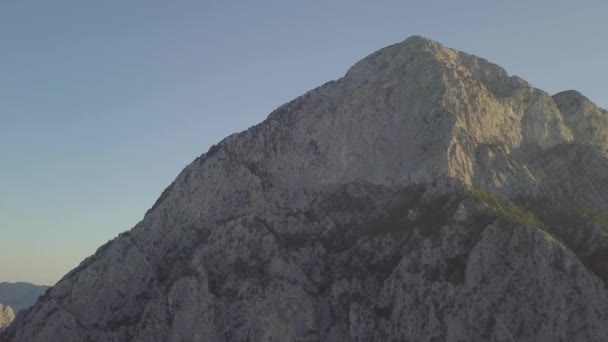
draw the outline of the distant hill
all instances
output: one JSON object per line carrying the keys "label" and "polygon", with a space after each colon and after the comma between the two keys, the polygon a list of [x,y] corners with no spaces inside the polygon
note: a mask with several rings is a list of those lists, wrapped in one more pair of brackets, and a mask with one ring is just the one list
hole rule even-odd
{"label": "distant hill", "polygon": [[11,307],[15,312],[19,312],[20,310],[28,308],[34,304],[40,295],[41,296],[49,287],[47,286],[41,286],[23,282],[14,283],[2,282],[0,285],[0,302]]}
{"label": "distant hill", "polygon": [[0,303],[0,331],[9,325],[14,320],[15,316],[15,314],[11,307],[9,306],[4,305]]}

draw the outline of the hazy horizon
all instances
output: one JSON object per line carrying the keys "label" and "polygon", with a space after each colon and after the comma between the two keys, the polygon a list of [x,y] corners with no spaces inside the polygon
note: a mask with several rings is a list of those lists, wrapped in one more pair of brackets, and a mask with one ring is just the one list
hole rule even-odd
{"label": "hazy horizon", "polygon": [[552,94],[569,89],[577,89],[600,106],[608,108],[608,96],[603,85],[607,75],[608,48],[598,38],[608,27],[602,16],[608,8],[606,3],[589,4],[553,1],[520,4],[473,1],[462,3],[380,1],[376,2],[349,1],[292,3],[268,1],[238,5],[189,1],[147,1],[88,3],[73,1],[35,2],[26,1],[0,3],[0,38],[4,44],[0,62],[0,153],[3,158],[0,181],[0,239],[0,282],[30,282],[42,285],[52,285],[109,239],[134,226],[183,167],[227,135],[262,121],[273,109],[315,87],[342,76],[350,66],[372,52],[413,35],[423,35],[453,48],[483,57]]}

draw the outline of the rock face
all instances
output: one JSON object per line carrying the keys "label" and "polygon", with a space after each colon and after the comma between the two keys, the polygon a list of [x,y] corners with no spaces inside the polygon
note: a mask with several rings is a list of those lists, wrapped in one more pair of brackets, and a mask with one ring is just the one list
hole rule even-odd
{"label": "rock face", "polygon": [[2,304],[0,304],[0,332],[10,325],[13,320],[14,320],[15,316],[13,309],[9,306],[6,306]]}
{"label": "rock face", "polygon": [[2,282],[0,285],[0,303],[5,303],[6,305],[10,305],[15,312],[19,312],[21,310],[26,309],[33,305],[38,299],[49,287],[47,286],[41,286],[23,282],[14,283]]}
{"label": "rock face", "polygon": [[413,37],[374,53],[353,66],[344,77],[313,90],[274,111],[263,123],[225,139],[186,167],[160,197],[138,225],[102,247],[43,296],[34,307],[20,315],[0,341],[347,341],[604,341],[608,339],[608,221],[603,213],[608,209],[608,114],[574,91],[551,96],[483,59],[450,49],[423,37]]}
{"label": "rock face", "polygon": [[580,143],[595,145],[607,150],[608,148],[608,136],[606,133],[608,130],[608,111],[599,108],[583,95],[576,91],[564,91],[553,96],[555,102],[571,130],[576,141]]}

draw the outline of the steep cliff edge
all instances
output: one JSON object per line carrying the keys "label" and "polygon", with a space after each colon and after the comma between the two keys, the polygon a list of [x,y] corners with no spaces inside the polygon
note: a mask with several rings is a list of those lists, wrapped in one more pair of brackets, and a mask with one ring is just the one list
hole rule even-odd
{"label": "steep cliff edge", "polygon": [[225,139],[186,167],[133,229],[105,245],[52,288],[33,308],[19,315],[0,341],[200,341],[281,341],[460,340],[531,341],[578,340],[601,341],[608,337],[608,247],[608,193],[607,114],[578,93],[568,92],[551,96],[484,59],[453,50],[421,37],[414,37],[375,52],[353,66],[344,77],[313,90],[274,111],[263,123]]}

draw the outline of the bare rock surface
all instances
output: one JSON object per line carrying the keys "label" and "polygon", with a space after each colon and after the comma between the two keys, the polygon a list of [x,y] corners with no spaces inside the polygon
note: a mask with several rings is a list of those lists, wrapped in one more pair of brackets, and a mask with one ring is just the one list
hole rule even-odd
{"label": "bare rock surface", "polygon": [[13,309],[9,306],[2,304],[0,304],[0,332],[10,325],[13,320],[14,320],[15,316]]}
{"label": "bare rock surface", "polygon": [[327,83],[276,109],[263,123],[225,139],[187,166],[134,228],[105,245],[66,276],[0,336],[1,341],[477,341],[604,341],[608,339],[608,232],[604,212],[608,211],[607,113],[576,92],[565,92],[552,96],[486,60],[448,48],[426,38],[416,36],[375,52],[353,66],[341,79]]}

